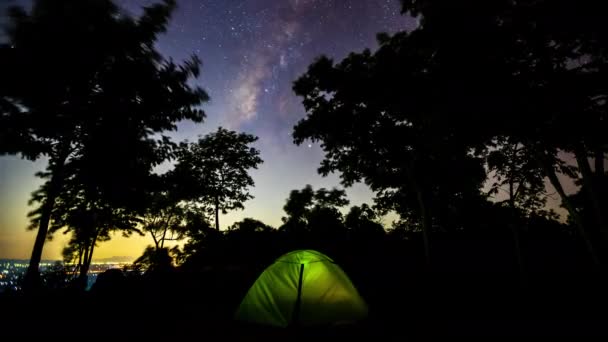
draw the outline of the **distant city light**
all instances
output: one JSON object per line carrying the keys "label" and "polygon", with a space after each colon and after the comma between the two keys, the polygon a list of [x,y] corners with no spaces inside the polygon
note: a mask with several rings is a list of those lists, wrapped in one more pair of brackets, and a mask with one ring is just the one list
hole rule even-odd
{"label": "distant city light", "polygon": [[[0,277],[3,281],[0,282],[0,293],[8,291],[21,291],[21,281],[29,265],[28,261],[22,260],[0,260]],[[131,265],[131,263],[121,262],[92,262],[88,273],[87,290],[90,289],[97,279],[97,275],[111,269],[119,269]],[[64,263],[60,261],[44,261],[40,263],[40,271],[43,273],[55,265],[62,265],[68,267],[74,267],[78,265],[71,263]],[[75,269],[72,271],[66,270],[66,273],[74,275],[77,271]]]}

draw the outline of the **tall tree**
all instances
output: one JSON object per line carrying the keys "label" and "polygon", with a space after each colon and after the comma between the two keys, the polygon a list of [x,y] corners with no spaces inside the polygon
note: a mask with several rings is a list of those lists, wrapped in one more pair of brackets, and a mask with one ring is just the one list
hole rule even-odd
{"label": "tall tree", "polygon": [[217,131],[207,135],[194,143],[182,143],[180,150],[178,160],[174,173],[189,180],[188,187],[185,191],[189,193],[189,198],[204,206],[214,215],[215,227],[219,232],[219,212],[226,214],[229,210],[243,209],[243,203],[254,197],[249,194],[249,188],[255,184],[249,173],[249,169],[255,169],[263,162],[259,155],[260,151],[250,145],[259,138],[248,134],[230,131],[220,127]]}
{"label": "tall tree", "polygon": [[[596,170],[602,170],[606,153],[606,125],[606,62],[607,36],[599,3],[592,1],[582,1],[573,6],[571,1],[503,1],[485,2],[476,0],[447,2],[432,0],[402,0],[403,11],[420,18],[420,26],[417,30],[424,38],[415,48],[434,47],[433,59],[440,65],[434,78],[435,85],[454,83],[453,93],[462,99],[445,110],[455,115],[480,116],[494,112],[494,119],[478,125],[483,134],[481,142],[503,135],[524,146],[529,159],[535,159],[559,194],[572,219],[579,228],[591,254],[595,254],[578,211],[570,200],[558,176],[560,174],[582,182],[597,226],[601,227],[605,240],[608,230],[606,218],[601,208],[602,196],[588,159],[595,158]],[[563,156],[569,153],[575,157],[577,168],[573,170]],[[562,23],[571,20],[567,28]],[[461,95],[474,94],[477,98]],[[481,83],[485,89],[479,89]]]}
{"label": "tall tree", "polygon": [[[295,92],[302,97],[308,116],[294,128],[295,143],[301,143],[308,139],[321,142],[326,155],[320,170],[324,174],[339,170],[345,185],[362,179],[377,193],[380,206],[395,208],[401,215],[419,219],[428,262],[429,258],[429,235],[432,230],[452,225],[454,213],[479,199],[479,187],[485,177],[480,153],[497,138],[508,137],[513,143],[523,145],[529,159],[534,159],[557,190],[593,254],[578,212],[569,200],[558,177],[558,173],[583,180],[597,226],[605,227],[605,218],[600,208],[601,196],[593,185],[595,179],[587,158],[604,159],[605,135],[598,133],[606,128],[605,74],[606,36],[598,5],[587,0],[577,7],[577,27],[573,30],[564,30],[563,22],[572,15],[570,1],[479,1],[403,0],[403,11],[419,18],[419,26],[412,31],[389,35],[379,34],[380,49],[373,54],[369,51],[351,55],[338,64],[325,57],[320,58],[294,85]],[[576,158],[578,168],[572,169],[559,153],[571,152]]]}
{"label": "tall tree", "polygon": [[187,209],[179,203],[167,199],[166,195],[158,194],[153,200],[150,206],[143,215],[142,220],[142,228],[145,232],[149,233],[153,240],[155,249],[161,249],[165,247],[165,242],[181,240],[184,236],[184,221]]}
{"label": "tall tree", "polygon": [[537,216],[557,219],[557,214],[552,210],[547,210],[547,190],[542,165],[534,158],[530,158],[531,154],[524,145],[507,137],[497,139],[495,146],[491,146],[491,150],[488,154],[487,159],[488,169],[492,173],[493,183],[489,191],[490,195],[494,195],[498,199],[507,198],[498,202],[509,208],[510,216],[509,225],[513,235],[514,249],[522,280],[525,274],[524,258],[521,246],[520,231],[521,216],[528,218],[532,216]]}
{"label": "tall tree", "polygon": [[[176,2],[172,0],[164,0],[160,3],[145,7],[141,17],[135,19],[124,13],[110,0],[36,0],[30,13],[20,8],[12,8],[8,31],[9,43],[0,48],[1,72],[0,88],[1,118],[3,124],[0,128],[0,153],[20,154],[33,160],[45,156],[49,159],[49,172],[41,204],[38,231],[26,278],[28,284],[37,284],[39,262],[55,203],[64,189],[66,164],[75,156],[93,161],[96,153],[102,153],[106,166],[100,169],[117,173],[116,164],[127,166],[139,158],[150,160],[151,147],[167,141],[156,138],[164,131],[176,129],[176,122],[185,119],[201,122],[205,115],[197,106],[209,98],[201,88],[191,86],[190,80],[199,74],[199,61],[195,58],[180,65],[164,59],[155,49],[157,36],[165,31]],[[110,188],[119,186],[106,179],[105,185]],[[113,142],[126,144],[115,146]],[[120,140],[123,135],[128,141]]]}
{"label": "tall tree", "polygon": [[152,184],[147,190],[148,200],[148,204],[141,215],[142,229],[152,237],[155,249],[159,250],[165,247],[165,241],[177,241],[184,238],[186,220],[189,209],[186,202],[187,198],[184,189],[188,189],[189,185],[184,183],[189,181],[189,177],[183,177],[173,172],[168,172],[162,175],[154,175]]}
{"label": "tall tree", "polygon": [[[143,182],[136,182],[136,177],[145,177],[151,170],[150,161],[137,163],[121,168],[121,175],[106,171],[105,164],[112,161],[104,158],[102,154],[84,153],[70,157],[66,162],[64,172],[63,189],[57,196],[51,214],[51,220],[48,234],[49,238],[56,232],[61,230],[72,235],[66,250],[67,255],[72,255],[77,261],[76,269],[79,273],[79,287],[85,288],[88,271],[93,258],[94,250],[98,243],[110,240],[112,232],[120,231],[125,236],[130,236],[133,232],[142,233],[135,227],[140,223],[139,214],[145,204],[143,194],[146,189]],[[30,213],[32,229],[38,227],[43,213],[41,205]],[[33,194],[32,201],[42,203],[48,191],[48,182]],[[47,181],[51,172],[47,171],[38,175]]]}
{"label": "tall tree", "polygon": [[479,188],[485,177],[481,160],[472,155],[468,134],[454,134],[460,129],[466,129],[468,122],[447,116],[441,109],[449,104],[433,101],[437,93],[443,94],[444,90],[435,88],[430,71],[421,73],[420,68],[433,68],[432,49],[413,48],[422,37],[411,38],[406,32],[391,38],[385,35],[380,35],[381,48],[374,55],[369,51],[351,55],[338,64],[325,57],[320,57],[294,85],[294,92],[301,97],[308,114],[294,129],[294,141],[299,145],[306,140],[321,141],[326,155],[318,172],[324,175],[336,171],[340,172],[343,184],[348,186],[362,180],[377,193],[377,204],[385,210],[396,210],[401,216],[413,218],[421,228],[426,259],[430,264],[430,234],[441,222],[448,225],[450,220],[442,219],[451,207],[479,194]]}
{"label": "tall tree", "polygon": [[546,211],[547,191],[544,181],[545,179],[542,167],[535,158],[530,158],[531,153],[526,150],[526,146],[517,142],[513,142],[508,138],[497,140],[496,145],[487,155],[488,170],[494,173],[490,193],[497,196],[497,198],[507,198],[501,202],[506,204],[511,208],[522,212],[529,216],[533,214],[543,216],[551,216],[553,213]]}

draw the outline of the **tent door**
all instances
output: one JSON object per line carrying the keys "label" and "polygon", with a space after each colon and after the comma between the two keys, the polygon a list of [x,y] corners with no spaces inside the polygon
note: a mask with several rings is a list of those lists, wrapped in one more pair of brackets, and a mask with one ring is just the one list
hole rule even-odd
{"label": "tent door", "polygon": [[292,314],[292,325],[297,326],[299,326],[299,320],[301,304],[302,280],[303,280],[304,264],[300,264],[300,268],[298,286],[297,296],[295,305],[294,306],[294,310]]}

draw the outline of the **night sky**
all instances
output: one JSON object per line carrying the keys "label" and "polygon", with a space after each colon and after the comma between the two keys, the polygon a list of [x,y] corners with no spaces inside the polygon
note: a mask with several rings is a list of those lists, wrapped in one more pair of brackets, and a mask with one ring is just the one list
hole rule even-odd
{"label": "night sky", "polygon": [[[415,19],[399,15],[399,0],[180,0],[169,30],[160,40],[158,47],[164,55],[180,61],[195,53],[203,62],[202,74],[198,81],[211,97],[211,101],[203,107],[208,116],[204,124],[182,123],[173,137],[179,141],[186,139],[194,140],[220,126],[253,134],[261,138],[255,146],[260,149],[264,164],[252,174],[256,185],[252,192],[255,198],[245,204],[246,209],[223,216],[220,221],[222,229],[245,217],[256,218],[276,227],[281,223],[284,203],[291,189],[300,189],[309,183],[316,188],[340,186],[338,176],[323,178],[316,172],[323,155],[319,147],[314,145],[294,146],[291,139],[292,128],[305,114],[299,99],[292,92],[292,84],[320,54],[325,54],[339,61],[352,51],[358,52],[366,48],[376,49],[375,35],[379,32],[394,32],[415,27]],[[29,258],[35,234],[26,231],[29,194],[39,186],[40,181],[33,176],[35,172],[44,168],[45,160],[34,163],[20,160],[16,157],[0,157],[0,258]],[[103,244],[95,251],[98,259],[120,256],[137,257],[151,241],[150,237],[125,239],[118,238]],[[352,206],[371,201],[372,194],[364,185],[358,185],[347,191]],[[45,247],[44,258],[59,259],[64,238],[60,236]],[[130,13],[137,15],[142,5],[154,3],[148,0],[116,1]],[[15,3],[29,6],[30,1],[19,0]]]}

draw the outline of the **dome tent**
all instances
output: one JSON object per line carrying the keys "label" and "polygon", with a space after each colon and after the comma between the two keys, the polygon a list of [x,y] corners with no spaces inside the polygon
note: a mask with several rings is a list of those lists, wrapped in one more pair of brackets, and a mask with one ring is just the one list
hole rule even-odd
{"label": "dome tent", "polygon": [[327,325],[357,321],[367,316],[367,306],[343,270],[330,258],[319,252],[311,250],[298,250],[285,254],[279,258],[262,273],[247,293],[240,305],[234,317],[238,320],[267,325],[286,327],[292,325],[308,326],[321,325]]}

